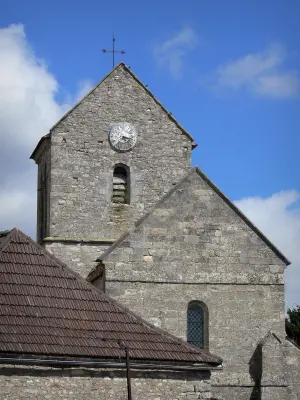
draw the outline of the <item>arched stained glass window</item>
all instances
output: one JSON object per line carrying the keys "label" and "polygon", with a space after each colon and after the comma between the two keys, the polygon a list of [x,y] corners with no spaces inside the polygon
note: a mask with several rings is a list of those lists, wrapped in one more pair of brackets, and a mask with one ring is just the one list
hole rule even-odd
{"label": "arched stained glass window", "polygon": [[202,348],[208,348],[208,313],[206,305],[204,303],[197,301],[193,301],[188,304],[187,315],[187,342],[197,347]]}

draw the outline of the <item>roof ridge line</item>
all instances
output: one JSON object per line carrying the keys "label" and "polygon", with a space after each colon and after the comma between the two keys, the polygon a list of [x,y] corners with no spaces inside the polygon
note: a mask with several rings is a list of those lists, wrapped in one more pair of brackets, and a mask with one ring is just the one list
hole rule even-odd
{"label": "roof ridge line", "polygon": [[[173,192],[177,190],[184,181],[191,175],[196,172],[213,191],[242,219],[247,226],[251,228],[270,249],[274,252],[276,256],[280,258],[287,266],[291,263],[284,255],[266,236],[254,223],[252,223],[250,219],[222,192],[207,176],[198,166],[195,166],[186,174],[184,178],[171,188],[150,210],[134,223],[134,225],[124,232],[117,241],[113,244],[102,254],[94,261],[101,262],[132,233],[154,212],[156,208],[168,198]],[[98,266],[96,266],[89,274],[88,276],[95,272]]]}
{"label": "roof ridge line", "polygon": [[278,343],[283,344],[282,340],[280,339],[276,333],[271,330],[269,330],[267,334],[260,340],[259,344],[263,345],[267,342],[269,338],[274,338],[276,339]]}
{"label": "roof ridge line", "polygon": [[11,240],[14,235],[18,232],[18,229],[15,227],[13,228],[9,231],[8,232],[7,236],[6,237],[2,243],[0,245],[0,253],[4,250]]}
{"label": "roof ridge line", "polygon": [[193,143],[192,142],[193,149],[198,146],[197,145],[194,141],[194,139],[191,135],[177,120],[165,107],[158,99],[148,88],[127,65],[123,63],[124,68],[129,72],[132,76],[143,88],[153,99],[165,112],[169,117],[178,127]]}
{"label": "roof ridge line", "polygon": [[187,137],[191,140],[193,150],[197,145],[194,140],[194,139],[191,135],[177,120],[165,107],[140,79],[135,74],[124,62],[120,62],[93,87],[88,93],[84,96],[72,107],[68,111],[49,129],[49,133],[44,135],[39,141],[32,153],[30,157],[32,159],[37,151],[39,146],[42,142],[58,125],[61,122],[75,109],[94,91],[116,70],[121,66],[128,72],[130,73],[133,78],[146,92],[162,109],[168,116]]}
{"label": "roof ridge line", "polygon": [[287,266],[291,264],[291,261],[285,257],[283,253],[276,247],[258,227],[238,208],[217,186],[213,183],[201,169],[197,165],[194,169],[203,180],[210,186],[213,191],[217,193],[234,212],[260,237],[263,241]]}
{"label": "roof ridge line", "polygon": [[51,133],[52,130],[62,121],[76,108],[101,84],[118,68],[122,65],[125,67],[126,67],[124,63],[125,62],[120,62],[108,73],[85,95],[69,110],[50,128],[49,132]]}

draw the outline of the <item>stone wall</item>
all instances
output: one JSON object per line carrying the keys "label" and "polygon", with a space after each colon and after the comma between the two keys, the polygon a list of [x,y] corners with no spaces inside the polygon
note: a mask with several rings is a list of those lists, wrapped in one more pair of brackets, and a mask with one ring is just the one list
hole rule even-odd
{"label": "stone wall", "polygon": [[238,400],[244,399],[251,400],[291,400],[291,398],[286,387],[255,387],[229,386],[230,385],[222,387],[213,387],[213,400],[225,400],[223,399]]}
{"label": "stone wall", "polygon": [[213,378],[212,385],[221,387],[228,386],[239,387],[246,392],[254,390],[255,383],[249,365],[251,359],[260,340],[271,330],[277,333],[281,339],[284,335],[284,286],[283,281],[284,263],[242,217],[205,180],[198,172],[194,171],[164,199],[160,202],[152,212],[103,260],[106,270],[106,285],[107,293],[144,318],[177,336],[186,339],[186,314],[189,301],[198,300],[206,303],[209,313],[209,350],[224,359],[224,371]]}
{"label": "stone wall", "polygon": [[294,400],[300,400],[300,348],[288,340],[285,340],[285,359],[286,365],[285,363],[286,378],[290,388],[291,393],[289,399]]}
{"label": "stone wall", "polygon": [[249,363],[262,336],[262,332],[267,333],[270,326],[279,331],[283,331],[278,310],[283,297],[281,287],[273,285],[237,285],[183,284],[124,282],[106,282],[106,290],[109,295],[153,324],[171,333],[176,336],[186,340],[187,322],[187,304],[193,300],[201,300],[207,305],[209,312],[209,351],[223,358],[224,370],[213,379],[213,384],[222,386],[229,383],[233,385],[254,385],[254,378],[249,371]]}
{"label": "stone wall", "polygon": [[[115,70],[86,98],[51,131],[51,176],[49,236],[53,237],[85,239],[100,239],[108,242],[116,239],[168,191],[176,183],[187,173],[190,167],[192,144],[191,140],[154,99],[122,65]],[[138,134],[137,142],[134,148],[127,152],[117,152],[109,145],[108,134],[111,124],[121,121],[127,121],[136,127]],[[112,199],[114,166],[119,163],[124,164],[130,169],[130,204],[113,204]],[[65,255],[56,240],[47,249],[84,276],[89,272],[86,265],[82,270],[82,262],[73,260],[88,258],[88,266],[95,261],[93,250],[82,243],[71,257]]]}
{"label": "stone wall", "polygon": [[251,368],[255,369],[255,380],[256,386],[258,386],[261,393],[261,400],[280,400],[291,399],[289,388],[287,386],[286,371],[284,357],[284,342],[279,339],[274,333],[269,332],[258,346],[256,352],[258,354],[256,363],[251,363]]}
{"label": "stone wall", "polygon": [[[68,369],[15,367],[2,365],[0,369],[0,386],[1,400],[108,400],[127,400],[127,386],[125,370],[104,370]],[[211,392],[209,376],[209,372],[163,372],[131,371],[132,396],[133,400],[204,400],[211,399]]]}
{"label": "stone wall", "polygon": [[63,238],[61,240],[55,241],[48,237],[44,243],[45,249],[56,257],[62,262],[64,263],[73,270],[85,278],[93,268],[97,265],[96,260],[104,251],[108,249],[109,246],[110,245],[104,242],[100,243],[94,242],[86,243],[78,241],[79,242],[65,242]]}
{"label": "stone wall", "polygon": [[[95,90],[51,131],[51,189],[50,236],[59,236],[85,238],[117,239],[124,230],[131,224],[187,173],[190,166],[192,142],[145,89],[133,78],[132,74],[121,65],[108,76]],[[138,133],[137,143],[132,150],[125,152],[117,152],[109,145],[108,134],[111,125],[121,121],[127,121],[135,126]],[[112,203],[113,170],[115,165],[121,163],[127,165],[130,169],[131,205],[117,205]]]}

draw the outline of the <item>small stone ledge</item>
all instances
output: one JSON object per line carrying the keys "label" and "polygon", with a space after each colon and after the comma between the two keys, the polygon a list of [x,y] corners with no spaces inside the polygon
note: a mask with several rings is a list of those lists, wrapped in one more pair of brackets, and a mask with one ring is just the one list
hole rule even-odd
{"label": "small stone ledge", "polygon": [[106,244],[110,245],[114,243],[116,239],[95,238],[78,238],[58,237],[47,237],[43,239],[43,243],[48,243],[46,244],[53,243],[58,243],[56,242],[63,243],[72,243],[93,244]]}
{"label": "small stone ledge", "polygon": [[[133,283],[147,284],[172,285],[200,285],[223,286],[248,286],[246,287],[255,286],[277,286],[282,287],[285,285],[282,283],[271,283],[250,281],[243,281],[241,282],[237,280],[232,282],[231,280],[225,281],[199,280],[190,281],[176,280],[172,280],[160,279],[162,280],[154,279],[144,279],[137,277],[134,279],[126,279],[126,277],[110,277],[109,274],[105,282],[110,282]],[[125,266],[125,264],[119,263],[120,265]],[[101,262],[100,257],[97,261]],[[144,262],[148,262],[145,259]]]}

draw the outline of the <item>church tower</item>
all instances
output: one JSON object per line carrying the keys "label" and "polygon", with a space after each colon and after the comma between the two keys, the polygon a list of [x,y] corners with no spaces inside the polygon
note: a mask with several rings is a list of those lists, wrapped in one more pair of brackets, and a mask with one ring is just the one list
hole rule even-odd
{"label": "church tower", "polygon": [[181,180],[189,170],[191,165],[191,150],[196,146],[193,139],[131,71],[128,67],[121,63],[115,68],[86,96],[55,124],[47,135],[41,139],[31,156],[38,165],[38,197],[37,238],[38,242],[45,245],[47,249],[82,275],[86,276],[94,266],[94,262],[102,252],[118,239],[123,232],[145,213],[175,184]]}
{"label": "church tower", "polygon": [[[284,283],[284,269],[290,262],[210,180],[199,168],[191,169],[191,152],[195,145],[192,138],[127,67],[121,63],[113,70],[42,138],[31,156],[38,165],[38,212],[37,239],[47,250],[134,313],[158,327],[199,347],[221,356],[224,361],[224,371],[212,371],[211,380],[214,399],[222,400],[268,400],[286,400],[292,398],[288,391],[296,392],[297,375],[285,374],[291,365],[297,365],[300,356],[287,349],[285,342]],[[290,379],[290,388],[285,379]]]}

